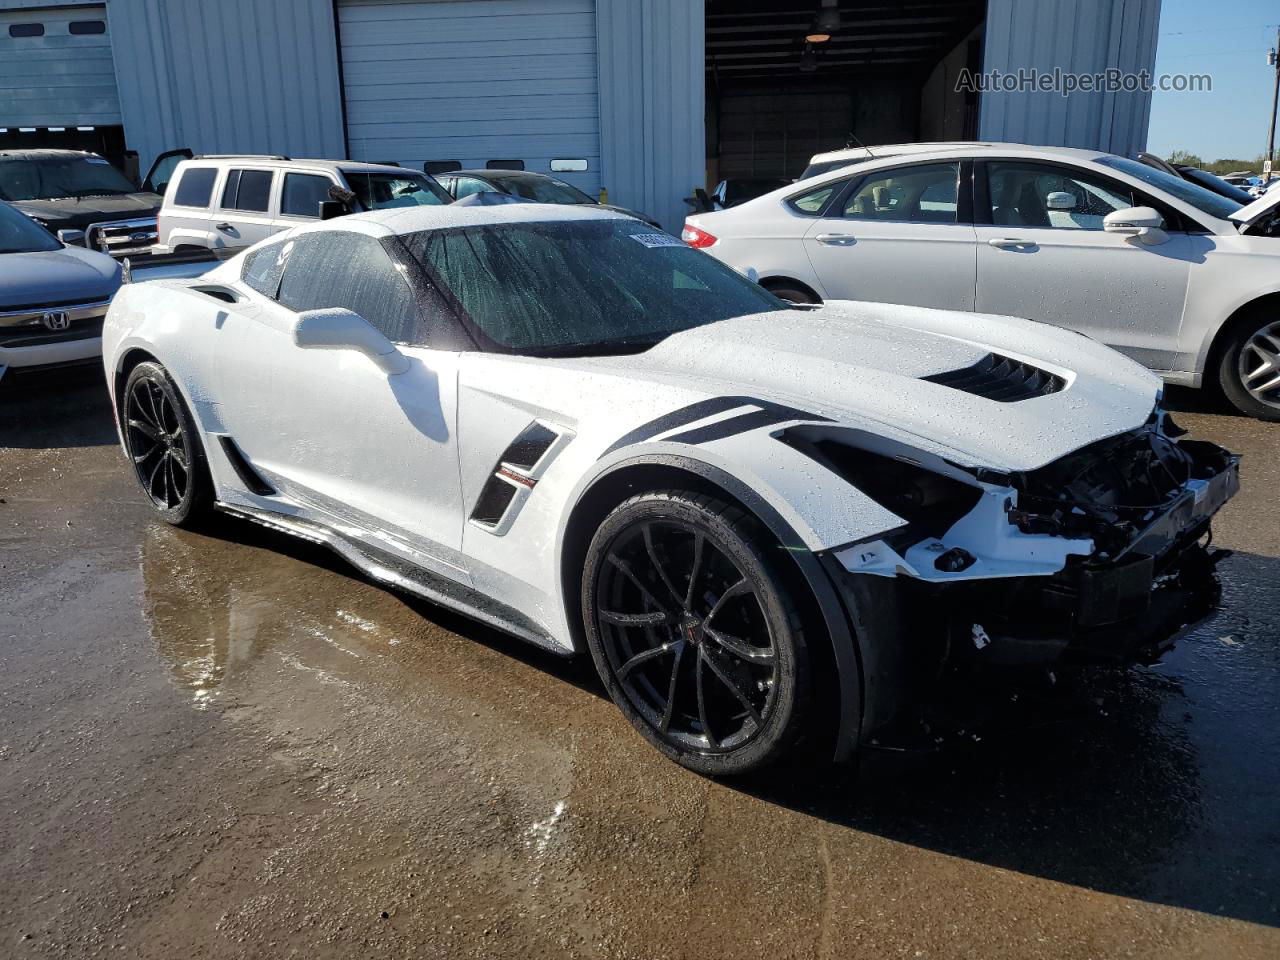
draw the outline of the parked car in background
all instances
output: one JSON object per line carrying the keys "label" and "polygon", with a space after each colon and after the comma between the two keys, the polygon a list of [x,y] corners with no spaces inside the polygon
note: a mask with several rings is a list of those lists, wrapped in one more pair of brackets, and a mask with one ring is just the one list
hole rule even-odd
{"label": "parked car in background", "polygon": [[12,369],[56,366],[91,360],[101,355],[101,327],[111,298],[121,284],[121,264],[105,254],[66,244],[14,206],[0,202],[0,379]]}
{"label": "parked car in background", "polygon": [[176,167],[159,216],[159,238],[154,250],[160,254],[197,249],[210,250],[223,259],[275,233],[300,224],[353,212],[400,207],[443,205],[453,200],[433,177],[396,166],[348,161],[295,159],[281,156],[217,155],[186,159]]}
{"label": "parked car in background", "polygon": [[1144,164],[1189,181],[1241,204],[1248,204],[1255,198],[1248,190],[1233,184],[1209,172],[1187,164],[1174,164],[1148,152],[1138,153],[1137,159]]}
{"label": "parked car in background", "polygon": [[156,222],[164,181],[155,178],[169,162],[190,151],[174,151],[158,159],[141,190],[100,155],[83,151],[55,149],[0,150],[0,197],[53,232],[74,231],[62,235],[67,242],[108,253],[116,258],[146,256],[156,240]]}
{"label": "parked car in background", "polygon": [[660,223],[644,214],[611,204],[603,204],[565,181],[538,172],[492,169],[477,170],[458,170],[436,176],[442,186],[457,200],[476,193],[491,192],[506,194],[541,203],[593,206],[615,211],[644,221],[659,230],[663,229]]}
{"label": "parked car in background", "polygon": [[863,299],[1027,317],[1077,330],[1120,350],[1174,383],[1196,386],[1217,382],[1240,411],[1265,419],[1280,420],[1280,234],[1275,213],[1280,191],[1247,206],[1135,160],[1083,150],[1004,144],[976,144],[867,161],[806,180],[729,210],[687,218],[685,240],[743,271],[752,271],[768,289],[794,300]]}
{"label": "parked car in background", "polygon": [[789,185],[794,181],[783,178],[735,178],[720,181],[710,195],[710,199],[715,209],[726,209],[772,191]]}
{"label": "parked car in background", "polygon": [[834,170],[868,161],[917,153],[932,153],[952,149],[962,149],[976,145],[968,142],[926,142],[920,143],[884,144],[869,146],[848,147],[814,155],[798,180],[809,179]]}

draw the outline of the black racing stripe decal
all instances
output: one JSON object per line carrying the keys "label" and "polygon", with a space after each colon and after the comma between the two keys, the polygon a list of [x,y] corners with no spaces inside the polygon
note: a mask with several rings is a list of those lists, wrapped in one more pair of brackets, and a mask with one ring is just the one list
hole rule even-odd
{"label": "black racing stripe decal", "polygon": [[762,409],[726,419],[665,438],[667,442],[698,444],[714,441],[774,424],[794,420],[830,422],[829,418],[816,415],[794,408],[765,401],[755,401]]}
{"label": "black racing stripe decal", "polygon": [[601,456],[606,456],[621,448],[649,439],[659,434],[713,415],[739,407],[759,403],[747,397],[714,397],[672,411],[635,428],[616,441]]}

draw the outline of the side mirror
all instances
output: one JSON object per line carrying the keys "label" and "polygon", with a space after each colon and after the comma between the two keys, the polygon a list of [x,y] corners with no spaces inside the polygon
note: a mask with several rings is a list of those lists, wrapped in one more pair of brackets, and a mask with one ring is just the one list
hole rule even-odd
{"label": "side mirror", "polygon": [[64,245],[85,246],[85,231],[78,229],[61,229],[57,231],[57,237]]}
{"label": "side mirror", "polygon": [[1105,232],[1137,238],[1148,244],[1156,244],[1164,242],[1168,237],[1164,230],[1164,221],[1160,214],[1152,207],[1134,207],[1114,211],[1105,217],[1103,223]]}
{"label": "side mirror", "polygon": [[348,211],[345,204],[336,200],[320,200],[318,206],[318,215],[320,220],[327,220],[332,219],[346,215]]}
{"label": "side mirror", "polygon": [[1065,211],[1074,210],[1077,206],[1075,196],[1069,192],[1061,191],[1055,191],[1048,194],[1046,198],[1046,208],[1049,210],[1060,210]]}
{"label": "side mirror", "polygon": [[389,375],[401,374],[409,369],[409,361],[389,340],[353,311],[341,308],[328,308],[301,312],[294,328],[294,342],[300,348],[317,349],[353,350],[364,354]]}

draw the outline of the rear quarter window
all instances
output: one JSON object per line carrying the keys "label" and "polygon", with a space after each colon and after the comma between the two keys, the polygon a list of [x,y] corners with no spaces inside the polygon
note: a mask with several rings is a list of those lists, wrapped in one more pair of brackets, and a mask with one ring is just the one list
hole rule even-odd
{"label": "rear quarter window", "polygon": [[170,191],[174,206],[205,208],[209,206],[213,187],[217,172],[216,168],[204,167],[188,167],[181,172],[176,188]]}

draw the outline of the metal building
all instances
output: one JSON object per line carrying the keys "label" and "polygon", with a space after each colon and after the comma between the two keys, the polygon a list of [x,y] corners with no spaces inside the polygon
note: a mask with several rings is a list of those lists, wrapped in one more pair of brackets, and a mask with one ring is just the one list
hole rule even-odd
{"label": "metal building", "polygon": [[865,143],[976,138],[1090,147],[1131,154],[1145,146],[1150,96],[1142,93],[957,92],[959,71],[1152,69],[1160,0],[938,0],[908,6],[882,0],[318,0],[0,0],[0,149],[31,145],[96,148],[116,161],[135,151],[144,169],[154,155],[180,145],[202,152],[248,152],[474,166],[505,163],[546,172],[557,158],[587,162],[585,171],[560,175],[592,194],[605,187],[611,201],[645,211],[676,228],[688,209],[682,198],[725,177],[795,177],[813,152],[843,146],[852,136]]}

